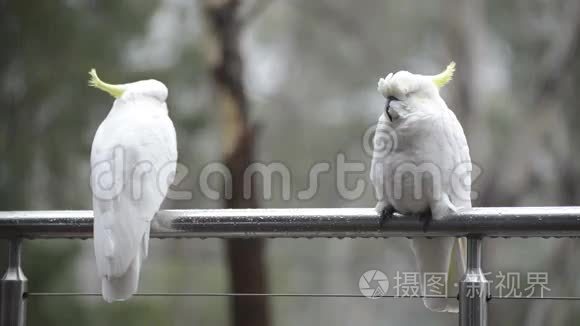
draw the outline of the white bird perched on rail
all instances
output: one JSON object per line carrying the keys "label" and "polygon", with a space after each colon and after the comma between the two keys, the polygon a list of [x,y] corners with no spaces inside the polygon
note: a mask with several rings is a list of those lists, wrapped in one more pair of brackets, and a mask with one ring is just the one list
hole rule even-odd
{"label": "white bird perched on rail", "polygon": [[91,153],[91,186],[93,193],[94,227],[94,246],[98,273],[102,280],[102,295],[107,302],[120,301],[130,298],[137,291],[141,264],[148,252],[150,223],[163,201],[175,175],[177,155],[176,136],[174,126],[168,115],[166,101],[168,90],[164,84],[156,80],[144,80],[126,84],[114,85],[102,82],[93,68],[90,73],[89,85],[106,92],[115,98],[112,108],[104,121],[100,124],[93,141]]}
{"label": "white bird perched on rail", "polygon": [[[389,218],[394,211],[404,214],[424,214],[430,212],[433,219],[440,219],[458,210],[471,207],[471,163],[468,145],[462,128],[455,115],[447,106],[439,94],[439,89],[445,85],[452,79],[456,63],[452,62],[443,73],[433,76],[418,75],[403,70],[380,79],[378,83],[378,91],[386,98],[386,105],[379,119],[374,139],[374,146],[370,177],[379,199],[376,209],[382,216],[382,220]],[[425,283],[429,275],[445,275],[448,295],[454,294],[452,273],[462,275],[465,269],[464,252],[465,248],[464,239],[458,242],[457,255],[452,255],[455,242],[455,238],[444,238],[426,239],[416,238],[411,240],[411,248],[415,255],[417,267],[420,273],[422,295],[436,296]],[[424,297],[424,305],[432,311],[458,312],[458,303],[455,299]]]}

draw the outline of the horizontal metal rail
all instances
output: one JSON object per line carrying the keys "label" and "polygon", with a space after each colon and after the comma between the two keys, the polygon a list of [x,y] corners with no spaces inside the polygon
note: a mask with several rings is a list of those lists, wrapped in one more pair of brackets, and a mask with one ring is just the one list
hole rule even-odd
{"label": "horizontal metal rail", "polygon": [[[368,299],[368,296],[358,293],[307,293],[303,292],[297,293],[258,293],[236,292],[143,292],[141,293],[135,293],[132,297],[202,297],[206,298],[213,297],[261,297],[284,298],[354,298]],[[580,301],[580,296],[518,296],[503,296],[490,293],[490,297],[494,300],[527,301],[541,300],[564,301]],[[26,292],[23,298],[48,297],[100,297],[103,295],[98,292]],[[430,298],[441,298],[441,295],[432,295],[402,296],[394,294],[385,294],[375,299],[415,300],[419,300],[425,297]],[[452,299],[457,298],[457,295],[448,295],[447,298]]]}
{"label": "horizontal metal rail", "polygon": [[[459,308],[458,325],[463,326],[487,326],[487,302],[490,298],[489,285],[482,270],[482,238],[487,237],[580,237],[580,207],[494,207],[463,210],[438,220],[433,220],[425,216],[404,216],[396,214],[382,218],[371,208],[305,209],[168,210],[160,211],[152,221],[151,236],[159,238],[254,238],[389,237],[431,237],[444,236],[467,237],[467,269],[459,284]],[[24,326],[26,318],[26,301],[29,296],[85,295],[79,293],[28,293],[27,280],[21,268],[21,239],[54,238],[92,238],[93,211],[12,211],[0,213],[0,238],[9,239],[7,271],[0,281],[0,326]],[[220,295],[309,296],[304,294],[242,294],[233,293]],[[313,297],[332,297],[340,294],[312,294]],[[208,294],[183,293],[171,295],[191,296]],[[357,294],[345,294],[349,297],[361,297]],[[150,293],[142,296],[156,296],[160,294]],[[567,299],[567,297],[555,297],[551,299]],[[98,295],[93,292],[86,295]]]}
{"label": "horizontal metal rail", "polygon": [[[152,224],[151,236],[157,238],[274,238],[361,237],[470,236],[477,235],[481,237],[580,237],[580,207],[490,207],[468,209],[439,220],[431,220],[418,216],[404,216],[396,214],[386,218],[381,225],[379,215],[371,208],[303,209],[224,209],[192,210],[166,210],[158,212]],[[0,238],[92,238],[93,211],[82,211],[16,211],[0,212]]]}

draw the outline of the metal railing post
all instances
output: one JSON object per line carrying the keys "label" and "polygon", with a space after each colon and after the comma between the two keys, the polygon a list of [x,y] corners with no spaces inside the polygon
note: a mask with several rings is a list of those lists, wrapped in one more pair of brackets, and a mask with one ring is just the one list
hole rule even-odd
{"label": "metal railing post", "polygon": [[487,326],[487,304],[489,293],[489,283],[486,279],[481,268],[482,252],[482,237],[467,237],[467,268],[465,274],[460,282],[459,291],[459,326]]}
{"label": "metal railing post", "polygon": [[21,265],[21,255],[22,239],[18,238],[8,240],[8,264],[6,272],[0,281],[0,326],[24,326],[26,323],[26,300],[24,296],[27,290],[27,279],[22,270]]}

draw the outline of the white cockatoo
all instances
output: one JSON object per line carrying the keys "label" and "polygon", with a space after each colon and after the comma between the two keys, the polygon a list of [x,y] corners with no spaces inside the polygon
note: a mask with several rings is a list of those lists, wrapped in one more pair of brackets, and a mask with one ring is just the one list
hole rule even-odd
{"label": "white cockatoo", "polygon": [[106,92],[115,98],[112,108],[97,130],[93,141],[91,153],[91,186],[93,194],[94,226],[94,246],[98,273],[102,280],[102,295],[107,302],[122,301],[131,297],[137,291],[141,264],[147,255],[151,220],[159,209],[175,176],[177,155],[176,136],[173,124],[169,117],[166,102],[168,90],[164,84],[156,80],[144,80],[126,84],[114,85],[102,82],[93,68],[90,72],[89,85]]}
{"label": "white cockatoo", "polygon": [[[471,207],[471,163],[468,145],[462,128],[455,115],[440,96],[439,89],[448,83],[453,77],[455,66],[453,61],[445,71],[435,76],[419,75],[404,71],[390,74],[378,81],[378,90],[386,100],[386,105],[379,119],[374,138],[374,146],[370,177],[379,199],[376,208],[382,219],[389,218],[393,212],[426,216],[430,213],[433,219],[441,219],[458,210]],[[447,275],[447,295],[453,295],[457,291],[450,276],[455,274],[455,278],[462,275],[465,269],[464,252],[464,239],[446,238],[415,238],[410,240],[420,278],[420,282],[425,306],[434,311],[458,312],[458,300],[443,297],[435,298],[425,281],[431,275]],[[456,254],[452,254],[456,242]]]}

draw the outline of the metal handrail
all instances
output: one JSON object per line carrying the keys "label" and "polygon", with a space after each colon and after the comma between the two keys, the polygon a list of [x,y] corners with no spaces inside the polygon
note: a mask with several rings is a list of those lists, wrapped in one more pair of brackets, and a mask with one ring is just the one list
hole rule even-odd
{"label": "metal handrail", "polygon": [[[463,210],[438,220],[432,220],[424,216],[404,216],[397,214],[382,219],[372,208],[304,209],[223,209],[201,210],[165,210],[158,213],[152,222],[151,237],[160,238],[262,238],[395,237],[437,237],[444,236],[467,237],[467,270],[459,285],[459,326],[487,326],[488,283],[481,268],[482,242],[483,237],[580,237],[580,207],[490,207]],[[26,317],[27,280],[21,268],[21,239],[58,238],[92,238],[93,211],[14,211],[0,212],[0,238],[9,239],[9,259],[7,271],[0,282],[0,326],[24,326]]]}
{"label": "metal handrail", "polygon": [[[151,229],[151,237],[160,238],[292,238],[354,237],[379,237],[458,236],[478,235],[485,237],[580,237],[580,207],[486,207],[463,210],[439,220],[430,220],[420,216],[403,216],[398,214],[385,218],[381,225],[378,215],[373,208],[256,209],[163,210],[158,213],[153,221]],[[80,211],[12,211],[0,212],[0,238],[92,238],[92,211],[82,210]]]}

